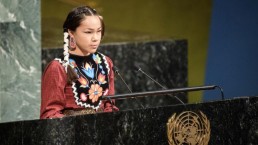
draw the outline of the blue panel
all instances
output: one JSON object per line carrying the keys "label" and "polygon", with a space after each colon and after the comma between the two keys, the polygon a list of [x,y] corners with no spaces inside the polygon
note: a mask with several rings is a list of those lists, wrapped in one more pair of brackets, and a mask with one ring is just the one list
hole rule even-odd
{"label": "blue panel", "polygon": [[[226,98],[230,98],[234,97],[258,95],[258,64],[257,60],[258,54],[258,0],[248,0],[244,1],[238,0],[230,0],[226,1],[220,0],[214,0],[213,3],[212,22],[211,27],[209,47],[208,53],[208,57],[206,69],[206,84],[215,84],[221,86],[224,90]],[[205,101],[219,99],[218,93],[210,92],[206,91],[204,97]]]}

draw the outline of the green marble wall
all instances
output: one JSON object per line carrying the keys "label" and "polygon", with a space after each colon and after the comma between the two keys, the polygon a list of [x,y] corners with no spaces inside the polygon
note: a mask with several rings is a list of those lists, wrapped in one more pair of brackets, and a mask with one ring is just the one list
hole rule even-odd
{"label": "green marble wall", "polygon": [[41,43],[40,12],[40,0],[1,0],[0,3],[0,68],[1,66],[0,75],[0,122],[5,122],[21,120],[30,120],[39,118],[40,90],[41,64]]}

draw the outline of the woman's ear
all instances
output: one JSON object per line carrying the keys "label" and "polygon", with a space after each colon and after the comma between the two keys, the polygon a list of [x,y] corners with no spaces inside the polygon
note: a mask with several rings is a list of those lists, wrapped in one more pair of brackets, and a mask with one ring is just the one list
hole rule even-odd
{"label": "woman's ear", "polygon": [[72,31],[68,29],[69,39],[68,37],[69,43],[69,49],[71,50],[75,50],[76,46],[76,41],[73,34],[74,34],[74,31]]}
{"label": "woman's ear", "polygon": [[68,33],[70,37],[73,37],[74,31],[73,31],[69,29],[68,28]]}

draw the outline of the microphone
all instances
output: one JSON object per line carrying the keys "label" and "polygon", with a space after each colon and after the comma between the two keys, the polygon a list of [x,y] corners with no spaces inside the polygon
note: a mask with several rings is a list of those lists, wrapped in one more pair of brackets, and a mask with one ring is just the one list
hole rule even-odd
{"label": "microphone", "polygon": [[[120,78],[126,86],[127,88],[130,92],[131,93],[133,93],[129,86],[128,85],[120,74],[118,68],[115,66],[113,66],[113,70]],[[142,108],[143,109],[145,109],[145,107],[134,97],[133,96],[134,100],[135,98],[136,100],[140,105]]]}
{"label": "microphone", "polygon": [[[135,69],[140,72],[146,76],[159,86],[164,90],[168,89],[155,80],[141,69],[139,66],[135,65],[134,64]],[[177,99],[181,104],[185,105],[185,103],[180,99],[176,96],[173,95],[173,96],[169,94],[166,94]]]}
{"label": "microphone", "polygon": [[117,67],[115,66],[113,66],[113,70],[120,78],[126,86],[127,88],[130,92],[130,93],[134,93],[132,91],[124,80],[122,76],[121,76]]}
{"label": "microphone", "polygon": [[162,85],[151,77],[146,73],[138,66],[133,66],[135,67],[137,71],[139,71],[149,78],[150,79],[155,83],[159,85],[161,88],[166,89],[168,89]]}

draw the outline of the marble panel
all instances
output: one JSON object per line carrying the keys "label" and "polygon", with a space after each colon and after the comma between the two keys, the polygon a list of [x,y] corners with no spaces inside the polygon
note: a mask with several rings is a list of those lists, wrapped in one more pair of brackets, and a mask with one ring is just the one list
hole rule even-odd
{"label": "marble panel", "polygon": [[1,69],[0,74],[0,122],[4,122],[22,120],[30,120],[39,118],[40,90],[40,85],[41,69],[40,65],[41,61],[41,43],[40,20],[40,0],[22,0],[24,1],[16,0],[2,0],[0,4],[0,65]]}

